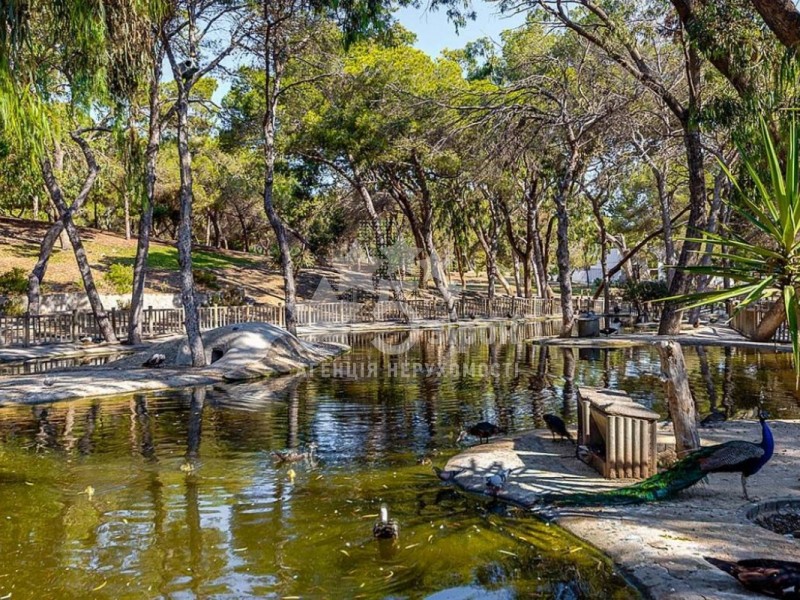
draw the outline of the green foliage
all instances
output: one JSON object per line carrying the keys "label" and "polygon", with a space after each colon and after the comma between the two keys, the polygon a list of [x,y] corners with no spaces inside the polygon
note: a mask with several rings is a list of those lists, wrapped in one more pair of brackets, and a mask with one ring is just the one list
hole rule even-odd
{"label": "green foliage", "polygon": [[27,292],[28,284],[28,273],[23,269],[19,267],[15,267],[10,270],[0,275],[0,294],[13,296],[18,295],[23,295]]}
{"label": "green foliage", "polygon": [[[199,269],[228,268],[232,266],[247,267],[255,267],[258,265],[254,261],[236,256],[231,256],[218,253],[199,251],[193,251],[192,256],[193,266]],[[155,247],[150,250],[148,261],[148,267],[152,269],[171,270],[175,270],[179,269],[177,249],[170,247]]]}
{"label": "green foliage", "polygon": [[23,268],[16,267],[0,275],[0,314],[8,316],[22,316],[25,311],[23,298],[27,290],[28,284],[27,272]]}
{"label": "green foliage", "polygon": [[775,143],[766,120],[762,118],[760,122],[760,146],[757,152],[749,153],[741,149],[745,169],[753,186],[751,192],[725,169],[738,194],[729,203],[731,208],[748,227],[749,238],[730,228],[718,235],[706,234],[699,242],[710,245],[714,249],[711,266],[694,266],[685,268],[691,273],[729,278],[737,284],[729,289],[685,296],[681,299],[695,307],[739,297],[743,298],[737,310],[763,299],[782,297],[785,304],[786,314],[792,341],[795,367],[800,375],[800,344],[798,340],[797,312],[799,308],[797,290],[800,285],[800,150],[800,138],[794,117],[788,125],[782,147]]}
{"label": "green foliage", "polygon": [[623,300],[639,304],[663,299],[668,296],[669,290],[667,283],[663,280],[651,280],[641,281],[627,280],[622,287],[622,296]]}
{"label": "green foliage", "polygon": [[104,275],[105,280],[114,290],[118,294],[126,294],[131,292],[133,287],[133,268],[129,265],[117,262],[111,264],[108,270]]}

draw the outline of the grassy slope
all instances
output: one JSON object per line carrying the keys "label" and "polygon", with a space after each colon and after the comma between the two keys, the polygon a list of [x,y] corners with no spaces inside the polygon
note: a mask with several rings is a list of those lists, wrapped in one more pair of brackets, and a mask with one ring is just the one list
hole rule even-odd
{"label": "grassy slope", "polygon": [[[238,252],[198,249],[193,253],[194,268],[213,271],[223,284],[244,286],[247,294],[262,302],[277,302],[282,294],[280,277],[276,272],[268,270],[264,258]],[[0,274],[16,267],[29,271],[37,260],[40,241],[49,225],[43,222],[0,218]],[[133,265],[137,242],[112,233],[83,228],[81,234],[100,292],[116,293],[104,276],[113,263]],[[178,291],[178,260],[176,247],[169,243],[154,241],[151,246],[148,264],[150,271],[147,292],[173,293]],[[45,292],[73,292],[83,290],[80,277],[71,247],[67,244],[63,250],[57,242],[45,279]]]}

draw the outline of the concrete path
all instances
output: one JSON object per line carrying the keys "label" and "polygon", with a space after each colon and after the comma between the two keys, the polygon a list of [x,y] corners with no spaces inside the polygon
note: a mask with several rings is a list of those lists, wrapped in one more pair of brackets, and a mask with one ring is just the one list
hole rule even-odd
{"label": "concrete path", "polygon": [[[750,523],[743,514],[754,505],[743,500],[739,474],[712,474],[707,485],[700,484],[682,493],[677,499],[635,506],[575,509],[537,509],[537,496],[543,492],[597,491],[627,485],[630,481],[607,481],[574,457],[574,446],[568,442],[551,442],[549,433],[538,431],[470,448],[449,460],[445,469],[466,469],[456,479],[456,485],[468,491],[485,494],[485,475],[501,468],[515,468],[500,498],[535,510],[607,554],[632,581],[653,598],[676,600],[714,599],[718,600],[754,598],[733,579],[704,561],[703,556],[733,559],[768,557],[800,561],[800,540],[776,534]],[[782,498],[800,499],[800,422],[771,422],[776,441],[776,452],[771,462],[749,480],[749,492],[762,502]],[[704,444],[740,439],[758,441],[760,434],[758,422],[725,422],[719,429],[702,431]]]}
{"label": "concrete path", "polygon": [[638,346],[666,340],[673,340],[685,345],[726,346],[733,346],[766,350],[791,352],[791,345],[787,343],[763,342],[754,342],[748,339],[727,325],[708,325],[693,329],[684,329],[679,336],[660,336],[653,332],[632,331],[613,334],[608,337],[580,338],[545,338],[528,340],[532,343],[557,346],[607,348]]}

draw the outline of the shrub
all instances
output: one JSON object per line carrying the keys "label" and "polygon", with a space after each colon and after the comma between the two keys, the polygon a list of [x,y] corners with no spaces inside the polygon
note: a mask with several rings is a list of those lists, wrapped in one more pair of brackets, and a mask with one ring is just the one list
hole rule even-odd
{"label": "shrub", "polygon": [[196,285],[207,289],[216,290],[220,288],[220,286],[217,275],[212,271],[204,269],[193,269],[193,277]]}
{"label": "shrub", "polygon": [[131,293],[133,286],[133,270],[132,266],[119,263],[112,263],[104,277],[105,281],[113,288],[116,293],[121,294]]}
{"label": "shrub", "polygon": [[16,267],[0,275],[0,294],[11,295],[23,295],[27,292],[28,282],[28,273],[22,268]]}
{"label": "shrub", "polygon": [[666,281],[662,280],[638,281],[628,280],[623,287],[623,300],[638,303],[642,303],[654,301],[667,297],[669,293],[668,287]]}

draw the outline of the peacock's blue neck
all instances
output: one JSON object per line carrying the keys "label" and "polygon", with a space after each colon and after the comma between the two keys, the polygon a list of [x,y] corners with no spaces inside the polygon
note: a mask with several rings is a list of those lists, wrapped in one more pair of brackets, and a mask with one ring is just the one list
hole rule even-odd
{"label": "peacock's blue neck", "polygon": [[764,450],[764,454],[760,462],[762,466],[768,462],[772,456],[774,451],[774,440],[772,432],[766,421],[762,419],[761,421],[762,433],[762,440],[760,445]]}

